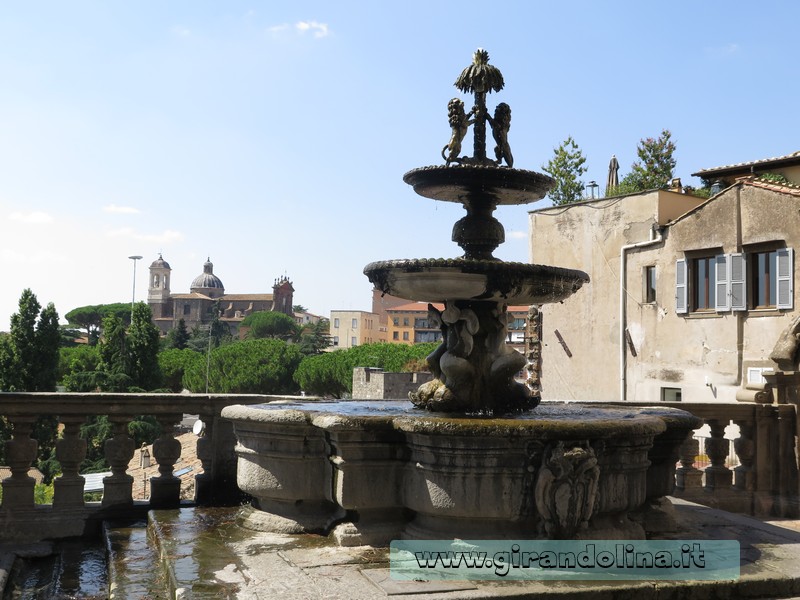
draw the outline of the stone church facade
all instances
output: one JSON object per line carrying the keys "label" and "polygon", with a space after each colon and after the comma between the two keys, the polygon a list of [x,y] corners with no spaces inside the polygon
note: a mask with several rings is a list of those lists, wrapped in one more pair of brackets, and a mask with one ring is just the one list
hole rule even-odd
{"label": "stone church facade", "polygon": [[177,326],[182,318],[190,331],[196,327],[208,326],[213,319],[215,310],[220,311],[220,320],[229,327],[232,335],[238,335],[239,327],[243,319],[254,312],[267,311],[280,312],[294,318],[292,309],[294,289],[290,280],[285,276],[274,280],[272,293],[238,294],[226,294],[224,286],[220,278],[213,273],[213,264],[208,259],[203,266],[203,272],[192,281],[189,293],[172,293],[170,288],[171,268],[160,254],[158,259],[151,264],[149,269],[148,302],[153,314],[153,320],[163,335]]}

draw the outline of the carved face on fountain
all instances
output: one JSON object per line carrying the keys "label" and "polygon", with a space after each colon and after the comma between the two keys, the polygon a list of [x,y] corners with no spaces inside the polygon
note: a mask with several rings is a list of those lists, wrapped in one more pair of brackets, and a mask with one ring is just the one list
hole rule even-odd
{"label": "carved face on fountain", "polygon": [[[427,359],[435,380],[423,385],[410,398],[415,405],[435,411],[495,414],[525,410],[537,406],[539,398],[513,379],[526,363],[523,356],[506,345],[508,304],[538,304],[560,301],[575,292],[589,278],[584,272],[547,266],[502,262],[491,254],[505,239],[503,226],[492,214],[498,205],[525,204],[541,199],[554,183],[550,177],[532,171],[513,169],[513,158],[508,138],[511,121],[511,108],[505,103],[499,103],[491,117],[486,107],[486,94],[503,90],[504,81],[499,69],[489,64],[489,54],[480,48],[474,55],[472,64],[463,70],[454,84],[461,92],[474,94],[474,106],[467,112],[462,100],[455,98],[448,103],[448,118],[452,136],[440,153],[446,164],[415,169],[405,174],[404,181],[425,197],[464,204],[467,214],[454,224],[452,238],[464,251],[463,257],[452,259],[405,259],[373,262],[364,269],[369,280],[383,292],[411,300],[443,302],[447,308],[435,318],[441,323],[443,342]],[[486,126],[488,122],[495,141],[495,160],[486,156]],[[462,143],[471,127],[473,135],[473,156],[462,156]]]}

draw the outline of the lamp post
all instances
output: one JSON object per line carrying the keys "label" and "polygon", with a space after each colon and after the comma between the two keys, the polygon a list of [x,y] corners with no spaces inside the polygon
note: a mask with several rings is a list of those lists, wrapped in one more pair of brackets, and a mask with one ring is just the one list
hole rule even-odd
{"label": "lamp post", "polygon": [[133,314],[135,302],[136,264],[137,260],[141,259],[144,257],[137,255],[127,257],[133,261],[133,288],[132,292],[131,315],[131,324],[133,320]]}

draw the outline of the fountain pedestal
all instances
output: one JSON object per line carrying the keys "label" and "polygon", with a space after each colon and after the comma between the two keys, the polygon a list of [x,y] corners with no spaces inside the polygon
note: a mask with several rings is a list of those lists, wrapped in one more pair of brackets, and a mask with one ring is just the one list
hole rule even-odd
{"label": "fountain pedestal", "polygon": [[663,484],[675,471],[659,459],[674,452],[698,420],[684,411],[653,412],[648,409],[606,409],[583,405],[540,406],[536,411],[517,418],[474,419],[461,415],[421,414],[406,401],[379,402],[308,403],[291,405],[231,406],[221,415],[234,423],[238,439],[239,487],[253,497],[256,510],[246,513],[246,525],[267,531],[333,533],[340,545],[385,545],[392,539],[568,539],[572,538],[601,539],[644,538],[644,529],[628,516],[656,494],[660,497],[670,492]]}

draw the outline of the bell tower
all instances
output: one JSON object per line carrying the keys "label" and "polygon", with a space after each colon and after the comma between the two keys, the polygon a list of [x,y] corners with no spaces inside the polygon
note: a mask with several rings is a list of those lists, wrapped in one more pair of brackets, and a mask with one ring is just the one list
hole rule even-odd
{"label": "bell tower", "polygon": [[170,300],[170,283],[171,267],[163,258],[160,253],[158,259],[151,264],[149,270],[148,301],[154,318],[159,318],[172,316],[172,306]]}

